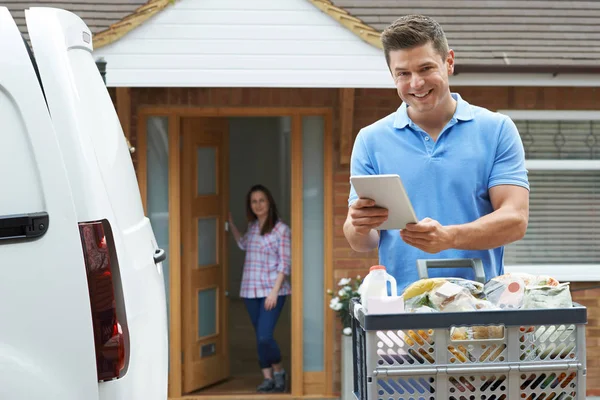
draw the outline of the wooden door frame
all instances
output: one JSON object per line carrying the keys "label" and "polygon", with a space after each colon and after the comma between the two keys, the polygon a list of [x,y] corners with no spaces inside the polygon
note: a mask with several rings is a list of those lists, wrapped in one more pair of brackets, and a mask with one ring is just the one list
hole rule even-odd
{"label": "wooden door frame", "polygon": [[[301,397],[305,395],[321,395],[325,397],[333,395],[333,380],[334,318],[328,306],[328,300],[325,289],[323,293],[324,321],[324,370],[320,372],[305,372],[303,368],[303,319],[302,252],[303,235],[302,226],[302,116],[322,116],[324,120],[324,186],[324,288],[333,288],[333,110],[329,108],[301,107],[297,108],[283,107],[260,108],[256,107],[207,107],[199,108],[175,106],[140,106],[137,111],[137,155],[138,163],[137,174],[145,212],[147,200],[147,137],[147,118],[153,116],[168,118],[169,169],[168,173],[169,209],[169,249],[179,249],[181,244],[181,209],[180,205],[181,185],[180,163],[181,159],[181,117],[290,117],[292,129],[291,136],[291,212],[292,246],[292,284],[291,369],[292,393],[281,398]],[[179,251],[169,253],[169,311],[170,315],[169,338],[169,399],[208,399],[207,395],[184,396],[182,392],[182,369],[181,354],[182,348],[181,257]],[[237,395],[236,398],[256,398],[255,395]]]}

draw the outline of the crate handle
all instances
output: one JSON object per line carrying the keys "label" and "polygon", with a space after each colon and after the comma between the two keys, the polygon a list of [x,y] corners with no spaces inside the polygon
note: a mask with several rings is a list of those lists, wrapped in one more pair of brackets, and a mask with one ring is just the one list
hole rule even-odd
{"label": "crate handle", "polygon": [[481,259],[472,259],[467,258],[463,259],[417,259],[417,269],[420,280],[428,278],[428,268],[472,268],[475,275],[475,280],[481,283],[485,283],[485,274],[482,261]]}

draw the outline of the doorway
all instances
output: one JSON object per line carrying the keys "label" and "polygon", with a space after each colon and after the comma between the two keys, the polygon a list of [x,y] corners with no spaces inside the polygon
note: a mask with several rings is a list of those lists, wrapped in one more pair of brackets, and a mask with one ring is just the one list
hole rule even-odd
{"label": "doorway", "polygon": [[[216,395],[206,392],[219,386],[186,384],[186,380],[207,377],[193,370],[205,370],[220,383],[230,375],[233,354],[229,353],[229,332],[234,330],[236,322],[230,322],[231,316],[222,314],[230,308],[223,306],[230,302],[225,287],[236,296],[240,287],[229,283],[230,277],[227,272],[231,255],[225,228],[231,195],[228,181],[222,179],[231,177],[230,166],[229,123],[236,124],[235,117],[243,127],[254,119],[287,117],[287,121],[280,121],[280,127],[291,128],[287,144],[279,143],[289,150],[289,173],[281,173],[290,177],[289,201],[276,200],[284,213],[290,213],[289,225],[292,231],[292,295],[288,300],[290,325],[284,322],[286,317],[282,316],[275,334],[282,347],[287,347],[278,332],[287,324],[285,332],[291,336],[288,377],[291,393],[276,397],[288,398],[332,394],[333,352],[333,319],[328,317],[325,296],[314,296],[333,284],[331,271],[333,231],[332,110],[319,108],[258,108],[238,107],[208,108],[145,106],[139,109],[137,130],[138,178],[143,202],[160,244],[172,250],[163,266],[169,314],[169,398],[174,400],[212,398]],[[216,396],[230,399],[257,398],[257,393],[244,391],[242,395],[229,390]],[[199,270],[211,271],[212,287],[202,286],[209,279],[197,279],[189,273]],[[220,358],[216,368],[198,367],[193,364],[212,357]],[[192,143],[183,133],[187,130],[204,133],[197,143]],[[212,170],[198,160],[211,160],[213,176],[199,179],[199,175]],[[192,204],[193,215],[182,209],[186,204]],[[214,253],[198,252],[199,248],[213,248]],[[256,380],[244,385],[255,391]],[[218,154],[227,156],[227,163],[215,163],[223,158]],[[212,239],[206,240],[206,232],[212,232]],[[272,152],[275,141],[271,141],[269,148]],[[201,229],[205,235],[196,235]],[[196,394],[199,386],[205,388]],[[260,381],[257,362],[255,366]],[[249,186],[242,189],[244,195]]]}
{"label": "doorway", "polygon": [[[199,127],[198,122],[183,120],[184,154],[188,145],[207,145],[187,150],[191,157],[208,157],[208,161],[196,160],[197,166],[205,171],[210,170],[213,165],[222,165],[215,175],[224,185],[223,195],[217,200],[224,203],[225,213],[231,212],[235,223],[242,233],[246,228],[245,200],[248,189],[255,184],[262,184],[270,190],[277,205],[281,220],[291,226],[291,184],[290,180],[291,164],[290,151],[291,117],[232,117],[227,118],[215,118],[209,123],[203,118],[201,122],[203,126],[220,126],[219,130],[228,132],[227,140],[215,141],[200,138],[206,135],[206,128]],[[220,359],[220,365],[230,364],[226,375],[222,372],[208,380],[194,382],[198,388],[191,393],[195,395],[240,394],[255,394],[257,385],[263,380],[258,363],[254,331],[242,300],[239,296],[245,253],[239,249],[232,235],[227,233],[223,257],[225,270],[221,273],[227,284],[222,285],[225,297],[223,305],[226,309],[219,311],[226,320],[222,325],[225,333],[222,339],[223,349],[222,353],[227,360]],[[291,302],[288,298],[278,321],[274,335],[282,355],[282,362],[288,376],[287,393],[291,385]],[[184,156],[182,168],[190,168],[191,159]],[[186,143],[186,130],[192,130],[195,139],[189,138]],[[213,327],[215,318],[210,315],[204,318]],[[194,181],[193,177],[184,172],[181,178]],[[185,194],[182,198],[182,210],[186,211],[185,198]],[[213,275],[205,274],[204,281]],[[223,214],[219,211],[214,210],[213,214]],[[218,241],[207,240],[216,245]],[[211,181],[212,189],[216,184]],[[200,315],[200,326],[203,321]],[[199,177],[202,172],[195,174]]]}

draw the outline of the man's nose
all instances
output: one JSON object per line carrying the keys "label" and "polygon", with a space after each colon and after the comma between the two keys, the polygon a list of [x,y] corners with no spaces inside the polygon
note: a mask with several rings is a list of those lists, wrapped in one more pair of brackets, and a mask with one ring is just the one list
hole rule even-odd
{"label": "man's nose", "polygon": [[414,88],[418,88],[422,87],[424,83],[424,79],[418,74],[413,74],[411,78],[411,87]]}

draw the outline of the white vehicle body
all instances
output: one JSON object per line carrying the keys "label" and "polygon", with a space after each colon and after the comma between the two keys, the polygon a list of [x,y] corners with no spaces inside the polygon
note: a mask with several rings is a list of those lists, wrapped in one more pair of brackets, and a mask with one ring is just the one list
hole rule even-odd
{"label": "white vehicle body", "polygon": [[[113,400],[165,400],[167,396],[168,352],[166,304],[161,262],[163,255],[158,247],[149,221],[144,214],[135,174],[125,138],[112,103],[92,56],[91,32],[80,18],[67,11],[48,8],[26,9],[26,21],[35,60],[30,57],[27,46],[8,10],[0,6],[0,110],[0,267],[0,399]],[[96,302],[89,265],[91,259],[84,242],[85,225],[100,226],[101,238],[95,245],[106,255],[103,266],[111,270],[114,298],[111,303],[116,322],[111,332],[123,341],[105,343],[105,349],[116,350],[125,363],[114,378],[102,379],[99,372],[97,331],[93,314]],[[106,352],[108,359],[115,354]]]}

